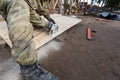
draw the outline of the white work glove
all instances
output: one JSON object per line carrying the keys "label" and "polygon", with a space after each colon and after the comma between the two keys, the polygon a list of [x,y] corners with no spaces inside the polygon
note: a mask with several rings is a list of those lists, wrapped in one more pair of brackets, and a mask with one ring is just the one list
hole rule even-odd
{"label": "white work glove", "polygon": [[57,24],[53,24],[53,23],[48,21],[45,26],[49,31],[50,36],[51,35],[56,33],[57,31],[58,33],[59,26]]}

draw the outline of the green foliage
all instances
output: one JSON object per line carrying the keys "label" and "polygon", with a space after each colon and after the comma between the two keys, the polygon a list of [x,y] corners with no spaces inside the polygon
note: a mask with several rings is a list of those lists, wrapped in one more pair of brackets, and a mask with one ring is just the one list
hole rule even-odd
{"label": "green foliage", "polygon": [[120,2],[120,0],[107,0],[106,8],[107,7],[118,7],[118,6]]}
{"label": "green foliage", "polygon": [[108,7],[112,9],[114,8],[118,8],[120,5],[120,0],[94,0],[95,2],[100,3],[102,2],[103,4],[102,3],[102,8],[104,3],[105,8],[106,7]]}

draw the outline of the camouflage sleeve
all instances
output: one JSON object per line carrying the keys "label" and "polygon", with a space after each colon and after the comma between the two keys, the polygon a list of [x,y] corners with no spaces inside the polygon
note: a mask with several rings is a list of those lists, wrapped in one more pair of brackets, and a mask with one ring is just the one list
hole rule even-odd
{"label": "camouflage sleeve", "polygon": [[49,20],[50,19],[50,15],[48,10],[47,7],[48,9],[49,0],[45,1],[43,1],[37,0],[37,1],[39,5],[38,12],[39,14],[44,16],[45,18]]}
{"label": "camouflage sleeve", "polygon": [[2,0],[1,5],[2,3],[2,7],[4,10],[6,16],[5,20],[6,19],[7,24],[9,32],[9,36],[11,40],[13,45],[12,50],[12,54],[14,58],[15,58],[17,62],[24,65],[29,64],[31,64],[35,62],[36,60],[36,56],[34,52],[35,48],[34,50],[34,44],[32,40],[33,38],[32,34],[33,30],[33,28],[30,22],[30,15],[29,8],[25,1],[23,0]]}
{"label": "camouflage sleeve", "polygon": [[[3,0],[3,7],[5,10],[4,9],[6,16],[6,20],[9,25],[8,24],[8,28],[11,27],[16,27],[16,25],[19,26],[31,26],[32,27],[31,23],[29,21],[30,17],[30,13],[28,5],[27,6],[26,2],[23,1],[25,0]],[[20,24],[22,25],[17,25]]]}

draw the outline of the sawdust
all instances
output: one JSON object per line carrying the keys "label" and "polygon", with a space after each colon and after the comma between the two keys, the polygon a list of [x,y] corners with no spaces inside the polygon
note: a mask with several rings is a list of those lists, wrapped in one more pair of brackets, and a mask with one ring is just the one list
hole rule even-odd
{"label": "sawdust", "polygon": [[59,51],[61,48],[63,44],[63,43],[55,41],[56,40],[53,40],[50,42],[38,49],[37,53],[38,55],[37,54],[38,60],[41,60],[45,58],[48,58],[49,53],[52,51]]}
{"label": "sawdust", "polygon": [[0,75],[0,80],[19,80],[20,78],[19,72],[20,74],[19,66],[14,62],[13,62],[12,58],[9,59],[0,64],[0,73],[1,77]]}

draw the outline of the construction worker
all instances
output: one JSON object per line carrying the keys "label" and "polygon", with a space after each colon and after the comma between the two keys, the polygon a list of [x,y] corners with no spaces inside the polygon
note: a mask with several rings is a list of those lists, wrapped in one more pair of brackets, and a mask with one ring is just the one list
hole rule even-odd
{"label": "construction worker", "polygon": [[66,14],[67,12],[68,15],[72,13],[74,9],[74,14],[77,9],[77,5],[76,2],[77,4],[76,0],[64,0],[64,14]]}
{"label": "construction worker", "polygon": [[[51,18],[50,17],[49,13],[42,7],[45,0],[0,0],[0,10],[2,13],[3,17],[4,17],[7,24],[7,25],[9,32],[9,36],[12,42],[13,47],[12,48],[12,55],[13,57],[20,66],[21,73],[26,80],[59,80],[56,76],[48,72],[39,65],[41,64],[38,64],[36,57],[35,49],[35,45],[33,41],[33,33],[32,35],[33,30],[33,26],[37,26],[44,27],[50,30],[50,31],[54,31],[54,30],[58,29],[58,27],[55,23],[53,19]],[[40,16],[40,15],[44,15],[45,19],[46,17],[48,21],[46,23]]]}
{"label": "construction worker", "polygon": [[78,5],[77,7],[78,3],[77,5],[77,0],[73,0],[72,3],[71,8],[72,6],[71,11],[74,15],[78,10]]}
{"label": "construction worker", "polygon": [[64,15],[67,13],[68,16],[70,11],[70,6],[68,2],[70,0],[64,0],[64,5],[63,3],[64,9]]}

